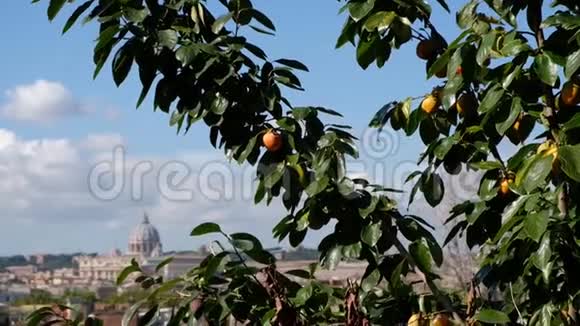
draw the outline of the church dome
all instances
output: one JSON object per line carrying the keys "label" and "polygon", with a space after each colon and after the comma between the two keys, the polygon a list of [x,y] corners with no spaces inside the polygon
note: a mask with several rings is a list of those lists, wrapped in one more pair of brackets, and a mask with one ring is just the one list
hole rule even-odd
{"label": "church dome", "polygon": [[159,233],[157,229],[151,224],[147,215],[145,214],[141,223],[134,228],[130,235],[129,242],[129,255],[137,255],[146,257],[150,257],[154,252],[154,251],[159,252],[161,249],[161,243]]}

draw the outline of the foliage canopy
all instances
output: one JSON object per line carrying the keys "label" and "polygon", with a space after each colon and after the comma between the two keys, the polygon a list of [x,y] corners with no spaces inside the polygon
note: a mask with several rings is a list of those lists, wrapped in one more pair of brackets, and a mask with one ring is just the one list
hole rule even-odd
{"label": "foliage canopy", "polygon": [[[487,253],[466,300],[458,300],[438,289],[436,269],[443,262],[443,253],[424,218],[400,213],[397,203],[388,196],[394,190],[347,176],[346,156],[357,157],[356,140],[347,126],[323,123],[323,115],[342,116],[332,109],[317,106],[295,107],[283,96],[284,88],[303,90],[296,72],[309,70],[303,63],[287,58],[272,59],[242,34],[248,29],[267,34],[275,33],[275,24],[248,0],[219,0],[220,12],[208,10],[208,0],[90,0],[78,6],[63,28],[64,33],[87,11],[84,21],[99,24],[99,35],[94,49],[95,77],[111,56],[114,83],[121,85],[132,69],[137,69],[142,88],[137,107],[151,92],[155,108],[170,114],[170,124],[180,132],[187,132],[195,121],[208,126],[210,143],[237,162],[257,165],[258,186],[255,203],[281,198],[288,213],[273,229],[274,237],[298,247],[308,232],[335,221],[334,230],[319,243],[320,266],[332,269],[343,259],[359,259],[369,264],[362,281],[342,289],[318,282],[313,276],[316,268],[288,273],[304,279],[298,283],[276,271],[274,259],[253,235],[243,233],[225,234],[217,224],[205,223],[194,228],[191,235],[220,234],[228,245],[182,277],[171,281],[143,273],[136,261],[120,275],[119,282],[135,272],[140,286],[155,290],[127,312],[127,321],[140,308],[149,308],[142,323],[155,319],[161,306],[175,306],[171,326],[184,322],[192,324],[202,317],[216,325],[230,318],[255,324],[296,325],[316,324],[389,325],[406,322],[419,309],[426,315],[440,310],[453,316],[455,323],[524,324],[576,324],[580,284],[580,228],[577,210],[580,176],[579,112],[580,92],[580,4],[574,0],[556,0],[549,6],[541,0],[465,0],[455,16],[461,33],[448,43],[431,22],[432,5],[422,0],[348,0],[340,11],[346,19],[335,46],[354,45],[357,62],[364,70],[372,64],[382,67],[401,46],[417,46],[417,56],[426,60],[426,77],[441,78],[441,84],[424,96],[393,100],[377,112],[369,124],[376,129],[393,128],[410,137],[418,133],[425,146],[418,163],[427,168],[412,173],[408,179],[415,182],[409,201],[420,191],[432,207],[439,205],[445,193],[442,171],[455,175],[469,168],[482,171],[478,198],[454,205],[447,222],[454,225],[445,242],[457,237]],[[275,151],[264,151],[261,135],[274,128],[282,136],[282,147]],[[414,272],[429,286],[432,296],[417,295],[405,277]],[[47,14],[51,21],[70,0],[49,0]],[[475,289],[481,284],[499,293],[499,301],[479,296]],[[496,149],[503,140],[517,145],[517,151],[508,157]],[[32,322],[42,320],[44,311],[31,315]],[[247,258],[265,266],[259,269],[246,263]],[[444,0],[432,4],[450,10]]]}

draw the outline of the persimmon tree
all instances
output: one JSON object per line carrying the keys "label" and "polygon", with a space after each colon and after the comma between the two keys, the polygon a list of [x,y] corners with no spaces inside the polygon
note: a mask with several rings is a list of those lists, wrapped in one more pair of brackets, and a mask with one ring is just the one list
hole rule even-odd
{"label": "persimmon tree", "polygon": [[[305,65],[293,59],[273,58],[243,35],[247,30],[273,35],[276,25],[248,0],[90,0],[79,5],[63,26],[66,33],[85,12],[85,21],[100,25],[93,57],[96,77],[110,57],[114,83],[120,87],[132,69],[137,71],[143,90],[136,96],[138,107],[149,94],[156,109],[168,114],[170,125],[185,134],[194,123],[208,126],[210,143],[237,163],[256,165],[258,184],[254,202],[281,200],[288,212],[273,229],[274,237],[298,247],[306,235],[332,222],[335,228],[319,243],[320,265],[283,274],[276,270],[276,262],[255,237],[245,233],[225,234],[217,224],[205,223],[194,228],[191,235],[218,234],[221,251],[213,253],[184,276],[170,281],[146,273],[135,261],[118,276],[121,283],[131,274],[140,286],[149,290],[149,296],[128,310],[124,324],[140,309],[149,309],[140,321],[144,325],[158,317],[159,307],[174,307],[170,325],[195,324],[200,318],[217,325],[230,318],[251,324],[276,325],[338,324],[363,325],[422,324],[428,320],[437,325],[447,325],[449,316],[453,323],[528,324],[577,324],[580,286],[580,228],[577,210],[580,176],[579,114],[580,90],[580,4],[574,0],[555,0],[551,5],[541,0],[464,0],[454,17],[461,33],[448,41],[431,22],[432,5],[451,11],[444,0],[358,0],[342,1],[345,21],[335,46],[354,45],[356,61],[364,70],[372,64],[388,69],[387,61],[402,47],[416,47],[418,61],[424,60],[426,77],[441,80],[437,88],[386,103],[374,116],[369,125],[379,130],[390,127],[412,138],[417,132],[426,147],[419,155],[419,169],[408,176],[413,185],[409,204],[420,191],[430,206],[437,206],[445,194],[442,172],[454,175],[470,169],[482,172],[477,199],[455,204],[446,223],[454,225],[445,243],[457,237],[486,254],[466,298],[455,298],[437,287],[437,267],[444,261],[442,251],[425,219],[402,212],[389,194],[395,190],[347,176],[346,156],[357,157],[356,139],[345,125],[323,123],[324,115],[341,116],[337,111],[319,106],[294,107],[282,93],[286,89],[303,90],[296,72],[309,70]],[[368,266],[362,279],[343,288],[320,283],[314,276],[316,268],[334,268],[343,259],[358,259]],[[97,321],[65,318],[44,308],[29,316],[32,325],[48,318],[70,324],[93,323]],[[47,13],[50,20],[74,0],[49,0]],[[416,275],[430,290],[428,295],[415,292],[408,275]],[[480,297],[477,290],[481,285],[498,294],[492,298]],[[503,142],[512,142],[516,149],[510,152],[498,149]],[[303,278],[297,283],[287,275]]]}

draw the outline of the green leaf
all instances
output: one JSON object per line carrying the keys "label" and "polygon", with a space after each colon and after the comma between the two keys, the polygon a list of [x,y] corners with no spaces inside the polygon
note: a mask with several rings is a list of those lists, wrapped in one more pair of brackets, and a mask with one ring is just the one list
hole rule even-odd
{"label": "green leaf", "polygon": [[284,173],[285,166],[285,162],[279,162],[275,167],[269,174],[265,176],[264,181],[264,186],[267,188],[272,188],[282,177]]}
{"label": "green leaf", "polygon": [[299,289],[296,294],[296,297],[292,300],[295,305],[299,306],[303,306],[311,297],[313,293],[313,289],[311,285],[309,284]]}
{"label": "green leaf", "polygon": [[452,136],[443,139],[439,141],[439,145],[435,146],[434,152],[435,156],[440,159],[443,160],[447,154],[456,143],[458,142],[460,134],[457,133]]}
{"label": "green leaf", "polygon": [[376,58],[376,54],[375,47],[376,43],[380,41],[377,37],[373,35],[367,39],[363,39],[359,40],[356,51],[356,55],[357,61],[359,65],[362,69],[366,69]]}
{"label": "green leaf", "polygon": [[443,181],[437,173],[433,173],[428,175],[421,185],[421,190],[428,204],[432,207],[437,206],[442,200],[444,196],[444,186]]}
{"label": "green leaf", "polygon": [[504,79],[502,83],[502,87],[507,90],[514,80],[518,78],[521,72],[522,68],[522,64],[520,64],[515,67],[512,72],[509,73]]}
{"label": "green leaf", "polygon": [[247,144],[244,150],[240,155],[238,158],[238,161],[240,164],[244,162],[254,150],[256,146],[257,141],[258,137],[262,134],[257,134],[257,135],[251,138]]}
{"label": "green leaf", "polygon": [[477,7],[480,1],[472,0],[468,3],[457,13],[456,20],[457,23],[460,28],[465,29],[471,26],[475,20],[475,16]]}
{"label": "green leaf", "polygon": [[191,231],[190,236],[199,236],[211,233],[217,233],[222,232],[220,227],[218,224],[210,222],[206,222],[201,224],[197,226]]}
{"label": "green leaf", "polygon": [[360,257],[362,250],[362,243],[360,242],[356,242],[356,243],[349,245],[345,245],[342,250],[342,255],[346,258],[354,258],[356,259]]}
{"label": "green leaf", "polygon": [[134,47],[135,43],[134,40],[128,40],[123,46],[119,48],[115,55],[113,59],[112,66],[113,72],[112,70],[113,79],[116,85],[119,86],[121,85],[128,75],[131,69],[133,63],[134,57]]}
{"label": "green leaf", "polygon": [[449,14],[450,10],[450,9],[445,0],[437,0],[437,1]]}
{"label": "green leaf", "polygon": [[305,190],[308,195],[312,197],[316,195],[325,190],[329,183],[329,178],[326,176],[321,177],[323,178],[318,178],[308,185],[306,189]]}
{"label": "green leaf", "polygon": [[146,300],[141,300],[134,304],[128,309],[126,311],[123,316],[121,323],[121,326],[127,326],[131,325],[131,321],[133,320],[137,313],[147,302]]}
{"label": "green leaf", "polygon": [[338,112],[334,110],[322,107],[316,107],[315,109],[318,111],[331,115],[339,117],[343,117],[343,115]]}
{"label": "green leaf", "polygon": [[348,7],[351,18],[356,22],[363,18],[372,10],[374,6],[375,0],[359,0],[355,1],[351,1],[348,3]]}
{"label": "green leaf", "polygon": [[580,127],[580,113],[576,113],[574,116],[563,125],[563,129],[567,131],[578,128]]}
{"label": "green leaf", "polygon": [[534,70],[538,76],[544,83],[553,87],[558,79],[558,68],[557,64],[553,62],[551,58],[547,55],[542,53],[535,57],[533,66]]}
{"label": "green leaf", "polygon": [[125,8],[124,9],[124,15],[127,19],[127,20],[136,24],[142,23],[149,14],[149,12],[146,8],[140,9],[136,9],[128,7],[127,7]]}
{"label": "green leaf", "polygon": [[484,35],[480,46],[476,55],[476,62],[481,66],[483,66],[485,61],[490,58],[493,50],[494,45],[496,44],[496,40],[499,34],[493,29],[492,31]]}
{"label": "green leaf", "polygon": [[121,271],[117,277],[116,282],[117,285],[121,285],[127,278],[130,274],[141,271],[140,267],[137,265],[132,265],[134,264],[131,265],[126,267]]}
{"label": "green leaf", "polygon": [[493,84],[493,86],[488,90],[479,107],[478,110],[481,113],[486,113],[496,108],[503,96],[505,91],[499,84]]}
{"label": "green leaf", "polygon": [[361,284],[361,288],[364,292],[368,292],[372,290],[376,287],[379,282],[381,278],[381,273],[379,269],[378,268],[374,268],[372,272],[367,275],[366,276],[362,281]]}
{"label": "green leaf", "polygon": [[178,39],[178,35],[176,31],[171,29],[167,29],[165,30],[161,30],[157,31],[157,36],[159,44],[170,49],[173,49],[177,43]]}
{"label": "green leaf", "polygon": [[65,34],[74,24],[78,19],[92,4],[94,0],[88,0],[77,8],[72,14],[67,21],[64,26],[61,34]]}
{"label": "green leaf", "polygon": [[334,270],[340,261],[342,257],[342,247],[337,245],[327,251],[323,259],[322,263],[326,268],[330,270]]}
{"label": "green leaf", "polygon": [[500,162],[496,161],[483,161],[481,162],[469,163],[470,167],[480,170],[491,170],[503,168]]}
{"label": "green leaf", "polygon": [[58,13],[63,7],[66,1],[67,0],[50,0],[47,12],[48,19],[51,21],[55,18]]}
{"label": "green leaf", "polygon": [[181,62],[183,66],[186,66],[190,64],[198,53],[198,48],[193,45],[189,45],[185,46],[181,46],[176,52],[175,55],[177,60]]}
{"label": "green leaf", "polygon": [[551,246],[550,233],[546,232],[542,238],[540,246],[536,252],[533,257],[533,262],[536,267],[541,270],[545,283],[548,284],[549,282],[549,276],[551,272],[552,264],[550,262],[552,255]]}
{"label": "green leaf", "polygon": [[217,93],[212,102],[210,109],[212,112],[218,115],[222,115],[225,112],[229,105],[229,103],[228,99],[224,97]]}
{"label": "green leaf", "polygon": [[218,17],[212,25],[211,29],[214,34],[218,34],[223,28],[228,21],[233,18],[233,13],[231,12]]}
{"label": "green leaf", "polygon": [[368,206],[363,208],[359,208],[359,213],[363,219],[364,218],[365,218],[376,209],[376,205],[377,205],[379,201],[378,197],[374,196],[371,196],[370,202]]}
{"label": "green leaf", "polygon": [[252,17],[265,27],[273,31],[277,30],[276,29],[273,23],[266,15],[261,12],[257,10],[252,8],[253,9],[249,9],[250,13],[251,13]]}
{"label": "green leaf", "polygon": [[559,156],[562,171],[572,179],[580,183],[580,144],[578,145],[569,145],[563,146],[558,149],[558,158]]}
{"label": "green leaf", "polygon": [[577,72],[580,67],[580,50],[579,50],[567,56],[566,65],[564,71],[566,78],[570,79]]}
{"label": "green leaf", "polygon": [[510,318],[504,313],[503,312],[491,309],[482,309],[476,314],[474,318],[479,321],[490,324],[506,324],[510,322]]}
{"label": "green leaf", "polygon": [[536,155],[530,160],[525,162],[523,167],[517,172],[516,177],[515,184],[517,187],[522,186],[526,192],[530,192],[536,188],[543,183],[551,171],[553,157],[551,155],[547,156],[540,155]]}
{"label": "green leaf", "polygon": [[376,30],[380,32],[384,30],[389,28],[389,27],[393,21],[397,16],[396,12],[390,11],[381,11],[375,13],[368,18],[365,22],[364,27],[367,31],[372,32]]}
{"label": "green leaf", "polygon": [[534,214],[530,214],[525,217],[524,222],[524,228],[526,232],[530,237],[532,239],[537,242],[539,241],[545,232],[546,232],[549,220],[549,212],[544,210]]}
{"label": "green leaf", "polygon": [[295,60],[287,59],[278,59],[278,60],[273,61],[281,64],[295,69],[305,71],[309,71],[306,65],[305,65],[299,61]]}
{"label": "green leaf", "polygon": [[375,246],[382,235],[382,224],[379,220],[379,222],[372,224],[370,224],[364,227],[361,232],[361,240],[368,245],[372,247],[374,247]]}
{"label": "green leaf", "polygon": [[512,127],[519,116],[523,109],[522,105],[522,101],[520,97],[515,97],[512,99],[512,103],[509,115],[505,121],[496,123],[496,129],[500,135],[503,135]]}
{"label": "green leaf", "polygon": [[156,266],[155,271],[158,272],[165,266],[172,262],[174,258],[173,256],[167,258],[162,261]]}
{"label": "green leaf", "polygon": [[432,265],[432,261],[429,248],[426,244],[424,240],[420,239],[420,240],[415,241],[409,245],[409,252],[414,259],[416,264],[422,272],[427,273],[431,272]]}

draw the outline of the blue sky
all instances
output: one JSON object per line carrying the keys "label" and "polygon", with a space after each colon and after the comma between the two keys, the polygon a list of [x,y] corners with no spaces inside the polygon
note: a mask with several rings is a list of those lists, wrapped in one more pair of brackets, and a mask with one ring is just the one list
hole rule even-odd
{"label": "blue sky", "polygon": [[[0,167],[5,164],[4,186],[0,181],[0,239],[0,254],[85,251],[107,251],[114,247],[125,249],[128,233],[144,211],[148,211],[154,224],[158,226],[166,249],[196,248],[201,243],[188,237],[189,230],[199,222],[216,219],[230,230],[253,231],[271,245],[269,231],[283,212],[278,206],[253,208],[242,199],[222,201],[216,200],[175,204],[162,200],[152,184],[146,182],[144,199],[136,200],[123,196],[117,200],[105,202],[91,199],[87,190],[87,173],[91,163],[110,156],[116,144],[124,144],[129,163],[151,161],[157,167],[174,159],[183,159],[197,167],[209,162],[221,162],[221,155],[209,146],[207,130],[204,125],[195,125],[187,135],[178,137],[168,125],[168,116],[161,112],[153,112],[150,97],[137,112],[134,106],[141,87],[133,74],[120,89],[111,80],[110,65],[106,65],[97,79],[92,81],[92,50],[96,36],[96,25],[76,26],[62,37],[60,31],[70,9],[51,23],[46,20],[46,0],[32,6],[28,1],[2,1],[0,8],[6,14],[0,22],[0,37],[4,42],[0,71],[0,108],[16,110],[32,106],[40,112],[58,112],[50,122],[45,118],[3,113],[0,117]],[[344,121],[354,126],[360,135],[378,108],[389,101],[411,95],[416,96],[428,92],[434,83],[425,81],[424,64],[415,58],[415,44],[409,44],[393,54],[382,71],[372,67],[365,72],[357,66],[351,45],[336,51],[334,44],[345,18],[337,14],[341,3],[334,1],[260,1],[254,4],[273,19],[278,30],[276,37],[256,37],[254,42],[266,50],[270,58],[296,58],[307,64],[311,72],[299,75],[307,92],[290,94],[294,105],[319,105],[332,108],[344,114]],[[420,142],[390,135],[394,144],[392,156],[379,158],[372,163],[390,172],[405,162],[408,169],[422,149]],[[435,20],[444,35],[451,39],[456,33],[454,18],[434,4]],[[384,183],[396,183],[391,173]],[[319,238],[319,234],[309,238],[310,244]]]}

